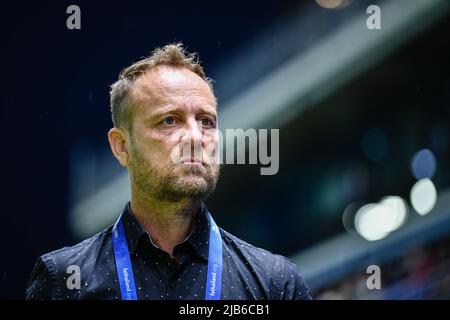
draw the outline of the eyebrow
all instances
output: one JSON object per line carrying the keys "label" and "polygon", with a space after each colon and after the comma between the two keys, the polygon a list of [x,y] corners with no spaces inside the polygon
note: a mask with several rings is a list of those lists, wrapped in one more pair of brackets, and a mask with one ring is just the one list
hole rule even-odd
{"label": "eyebrow", "polygon": [[[153,112],[149,115],[149,119],[153,119],[161,117],[169,113],[183,113],[183,110],[179,107],[172,106],[168,106],[159,109]],[[202,106],[204,107],[200,107],[200,113],[203,113],[208,114],[214,117],[215,118],[217,118],[217,112],[211,107],[206,107]]]}

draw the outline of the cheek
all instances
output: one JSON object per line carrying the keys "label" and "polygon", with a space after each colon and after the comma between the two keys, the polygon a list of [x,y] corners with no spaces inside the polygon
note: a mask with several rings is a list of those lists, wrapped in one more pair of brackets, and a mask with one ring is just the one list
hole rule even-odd
{"label": "cheek", "polygon": [[160,148],[158,148],[154,145],[151,146],[147,145],[141,145],[139,150],[135,150],[134,155],[134,167],[137,169],[141,168],[143,170],[147,171],[148,168],[152,168],[155,170],[160,172],[166,170],[164,169],[167,164],[167,157],[163,153]]}
{"label": "cheek", "polygon": [[141,138],[139,143],[147,161],[151,161],[155,166],[160,167],[167,165],[167,162],[172,161],[173,153],[176,153],[175,157],[181,155],[180,136],[183,132],[179,130],[173,131],[175,130],[168,131],[154,130],[150,129],[141,132]]}
{"label": "cheek", "polygon": [[151,150],[154,153],[159,154],[157,153],[162,153],[166,147],[166,146],[170,144],[171,138],[168,134],[164,134],[156,130],[149,129],[147,130],[142,131],[141,138],[141,144],[144,145],[147,150]]}
{"label": "cheek", "polygon": [[155,143],[150,141],[147,137],[142,137],[142,135],[139,139],[135,139],[131,147],[131,157],[135,159],[136,164],[141,166],[147,163],[154,163],[158,161],[157,157],[158,155],[158,148],[155,148]]}
{"label": "cheek", "polygon": [[176,149],[177,145],[177,141],[172,139],[167,136],[160,136],[156,137],[153,137],[152,141],[148,143],[148,146],[146,150],[147,155],[147,159],[151,160],[155,165],[161,167],[167,165],[167,161],[171,161],[171,155],[173,150],[179,150]]}
{"label": "cheek", "polygon": [[207,149],[218,148],[219,144],[219,138],[217,134],[207,134],[203,136],[203,144],[205,149]]}

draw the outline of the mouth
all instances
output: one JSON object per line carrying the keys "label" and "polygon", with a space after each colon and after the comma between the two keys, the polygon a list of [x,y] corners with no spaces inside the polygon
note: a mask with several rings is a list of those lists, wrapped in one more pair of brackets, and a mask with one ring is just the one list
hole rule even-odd
{"label": "mouth", "polygon": [[182,164],[189,165],[199,166],[203,166],[206,164],[201,160],[192,158],[192,159],[187,160],[183,160],[182,163]]}

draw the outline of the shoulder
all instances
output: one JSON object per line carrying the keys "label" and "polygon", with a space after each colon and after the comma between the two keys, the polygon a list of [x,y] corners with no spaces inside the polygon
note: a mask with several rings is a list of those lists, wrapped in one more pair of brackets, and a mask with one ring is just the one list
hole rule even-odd
{"label": "shoulder", "polygon": [[42,260],[50,265],[56,265],[57,269],[60,266],[74,264],[84,264],[88,262],[90,258],[94,257],[111,242],[111,226],[101,232],[72,246],[68,246],[52,251],[41,256]]}
{"label": "shoulder", "polygon": [[222,229],[221,230],[222,238],[228,248],[225,250],[234,250],[241,258],[245,264],[250,265],[254,272],[259,274],[268,280],[271,294],[274,299],[312,299],[312,294],[305,281],[297,265],[290,259],[282,255],[273,253],[265,249],[257,247],[237,237]]}
{"label": "shoulder", "polygon": [[95,265],[96,258],[103,249],[112,246],[111,241],[111,227],[110,227],[79,243],[72,246],[67,246],[44,254],[38,258],[29,279],[26,291],[26,299],[58,299],[58,295],[62,291],[61,287],[70,272],[73,272],[73,266],[85,269],[92,269]]}
{"label": "shoulder", "polygon": [[245,254],[245,256],[251,258],[255,257],[263,262],[274,262],[275,264],[281,262],[285,257],[273,253],[267,250],[253,245],[220,228],[221,233],[223,241],[234,249],[236,249]]}
{"label": "shoulder", "polygon": [[221,228],[222,239],[226,243],[232,248],[239,251],[239,252],[243,257],[252,262],[257,261],[262,266],[270,267],[274,269],[278,269],[280,268],[285,269],[289,271],[290,268],[297,268],[293,261],[282,255],[276,254],[271,252],[267,250],[253,245],[241,239],[222,229]]}

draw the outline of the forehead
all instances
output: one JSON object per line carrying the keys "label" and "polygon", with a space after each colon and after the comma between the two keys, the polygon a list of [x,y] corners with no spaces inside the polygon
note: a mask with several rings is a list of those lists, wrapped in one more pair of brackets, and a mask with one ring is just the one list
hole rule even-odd
{"label": "forehead", "polygon": [[206,82],[199,76],[188,69],[168,66],[159,66],[145,73],[136,80],[133,87],[132,94],[133,105],[136,106],[137,111],[149,111],[161,106],[171,104],[180,106],[184,104],[209,106],[216,107],[216,100],[212,91]]}

